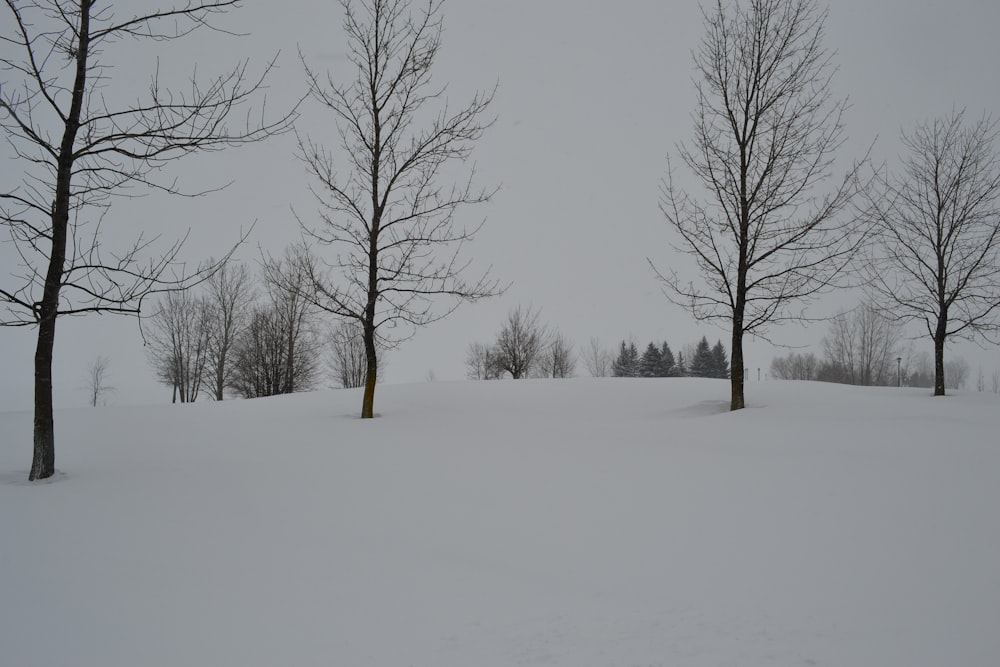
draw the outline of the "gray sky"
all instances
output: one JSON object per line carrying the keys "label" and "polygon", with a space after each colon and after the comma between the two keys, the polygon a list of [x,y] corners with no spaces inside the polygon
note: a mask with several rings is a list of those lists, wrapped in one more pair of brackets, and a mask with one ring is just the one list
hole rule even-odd
{"label": "gray sky", "polygon": [[[439,380],[462,379],[466,345],[492,339],[508,309],[518,304],[535,305],[546,321],[581,346],[596,335],[610,348],[631,335],[641,344],[666,339],[676,351],[704,335],[728,343],[726,330],[695,321],[666,300],[645,258],[685,272],[688,261],[670,248],[673,237],[657,208],[659,183],[676,144],[690,138],[693,103],[691,51],[702,35],[701,15],[695,2],[548,0],[451,0],[445,4],[445,35],[434,78],[458,105],[479,89],[500,83],[493,109],[499,120],[474,150],[480,183],[503,186],[492,203],[460,212],[471,225],[486,217],[486,225],[468,252],[480,269],[492,265],[497,277],[514,284],[502,298],[463,306],[449,318],[424,329],[389,356],[384,382],[423,381],[431,370]],[[995,0],[836,0],[831,6],[826,45],[838,52],[837,93],[851,97],[844,159],[859,155],[878,136],[873,157],[896,164],[899,130],[956,108],[1000,113],[1000,43],[995,38],[1000,6]],[[108,217],[106,243],[127,242],[137,229],[156,230],[169,240],[191,230],[185,256],[192,262],[223,252],[254,219],[255,234],[240,256],[253,262],[260,248],[277,253],[299,235],[291,209],[306,219],[315,213],[304,168],[294,157],[294,137],[284,136],[259,146],[186,159],[178,165],[183,183],[214,186],[234,180],[227,190],[206,198],[179,201],[154,198],[119,202]],[[296,49],[313,65],[347,77],[338,2],[301,1],[252,3],[224,18],[224,25],[250,34],[240,39],[209,33],[181,44],[144,46],[125,42],[120,53],[106,54],[116,65],[113,86],[124,82],[124,95],[143,89],[156,56],[166,73],[181,83],[195,61],[206,76],[248,56],[258,67],[279,50],[279,69],[271,79],[268,104],[280,110],[305,91]],[[134,318],[103,316],[60,320],[55,359],[56,406],[84,405],[84,372],[98,354],[110,355],[115,405],[169,401],[169,389],[155,384]],[[31,407],[33,329],[1,329],[0,411]],[[299,128],[335,148],[332,119],[307,101]],[[818,346],[826,327],[775,329],[776,343]],[[1000,368],[1000,353],[963,345],[959,350],[974,367]],[[748,342],[748,367],[766,369],[774,353],[770,344]],[[836,294],[815,311],[824,315],[857,299]],[[14,260],[9,246],[0,246],[1,281]],[[3,161],[2,179],[19,178],[16,162]],[[929,340],[915,343],[930,352]]]}

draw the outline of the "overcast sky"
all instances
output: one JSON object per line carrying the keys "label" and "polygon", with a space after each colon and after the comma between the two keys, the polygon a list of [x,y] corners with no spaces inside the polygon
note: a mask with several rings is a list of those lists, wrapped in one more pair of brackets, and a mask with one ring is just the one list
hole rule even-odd
{"label": "overcast sky", "polygon": [[[478,90],[500,83],[493,109],[499,119],[473,152],[481,185],[502,185],[492,203],[459,212],[472,225],[485,217],[487,225],[467,251],[480,269],[488,266],[511,287],[501,298],[463,306],[448,319],[427,327],[389,356],[384,382],[422,382],[432,371],[438,380],[462,379],[467,344],[492,340],[507,310],[521,303],[541,309],[542,319],[582,347],[594,335],[610,347],[631,336],[639,343],[667,340],[676,351],[704,336],[728,343],[728,331],[701,323],[667,301],[645,258],[665,269],[687,270],[687,260],[669,247],[675,240],[656,207],[667,156],[691,136],[693,97],[691,52],[703,33],[696,2],[549,0],[447,0],[444,11],[445,34],[434,76],[457,106]],[[877,136],[874,158],[897,163],[899,130],[956,108],[1000,114],[1000,42],[996,38],[1000,6],[995,0],[838,0],[831,5],[826,45],[837,52],[836,93],[851,98],[844,159],[860,155]],[[299,237],[292,209],[305,219],[315,213],[304,168],[294,157],[294,138],[286,135],[259,146],[184,160],[178,174],[187,184],[214,186],[234,181],[224,192],[196,200],[171,201],[153,198],[120,202],[109,215],[107,243],[126,243],[137,229],[157,230],[168,239],[192,232],[184,255],[192,262],[223,252],[254,219],[255,235],[239,255],[252,263],[262,249],[276,253]],[[248,35],[239,39],[212,33],[181,43],[145,45],[126,42],[105,56],[116,64],[112,84],[126,97],[147,85],[149,65],[159,58],[162,70],[180,82],[195,62],[206,76],[248,56],[259,67],[280,50],[279,70],[272,76],[268,104],[280,110],[305,91],[298,49],[312,65],[348,79],[338,2],[291,0],[287,2],[249,2],[221,23]],[[55,355],[56,404],[65,408],[85,404],[85,371],[99,353],[110,357],[114,405],[170,401],[170,388],[158,386],[148,365],[135,318],[104,316],[59,320]],[[1,329],[0,411],[31,407],[34,329]],[[336,148],[333,119],[306,102],[299,129]],[[775,329],[775,343],[818,346],[826,327]],[[989,373],[1000,365],[998,351],[965,346],[959,352]],[[769,344],[749,342],[747,366],[766,370],[775,351]],[[818,307],[817,314],[828,314],[856,298],[837,294]],[[16,161],[2,161],[3,182],[20,178]],[[0,246],[4,281],[14,260],[9,246]],[[118,15],[129,14],[131,6],[156,4],[135,1],[116,4]],[[916,341],[917,349],[933,350],[929,341]]]}

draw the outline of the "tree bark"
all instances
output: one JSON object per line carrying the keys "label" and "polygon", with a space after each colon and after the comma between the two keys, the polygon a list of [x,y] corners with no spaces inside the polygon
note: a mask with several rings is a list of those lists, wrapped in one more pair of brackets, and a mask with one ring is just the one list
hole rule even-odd
{"label": "tree bark", "polygon": [[363,338],[365,348],[367,371],[366,369],[365,389],[363,398],[362,419],[374,417],[373,410],[374,396],[377,379],[377,354],[375,344],[375,334],[374,329],[366,324],[364,328]]}
{"label": "tree bark", "polygon": [[745,408],[744,393],[744,380],[743,329],[742,322],[738,323],[734,322],[732,337],[731,378],[731,401],[730,410],[734,411]]}
{"label": "tree bark", "polygon": [[54,474],[54,428],[52,386],[52,364],[60,291],[63,279],[70,211],[71,183],[75,146],[85,89],[89,48],[89,13],[93,0],[80,0],[80,22],[76,55],[74,84],[69,111],[66,118],[57,161],[57,171],[51,220],[52,224],[51,239],[52,245],[41,302],[37,305],[38,335],[35,358],[35,392],[33,461],[29,475],[30,481],[48,478]]}
{"label": "tree bark", "polygon": [[54,473],[54,428],[52,386],[52,362],[56,320],[55,316],[50,316],[40,321],[35,358],[34,437],[33,459],[29,477],[30,482],[51,477]]}
{"label": "tree bark", "polygon": [[947,318],[946,313],[939,316],[934,338],[935,356],[935,377],[934,396],[945,396],[945,391],[944,349],[946,336]]}

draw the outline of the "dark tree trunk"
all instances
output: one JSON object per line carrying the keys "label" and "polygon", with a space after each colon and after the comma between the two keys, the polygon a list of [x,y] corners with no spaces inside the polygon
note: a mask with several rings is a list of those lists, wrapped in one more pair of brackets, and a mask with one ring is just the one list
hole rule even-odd
{"label": "dark tree trunk", "polygon": [[738,324],[734,322],[732,337],[731,378],[731,401],[730,410],[733,411],[745,408],[744,393],[744,374],[743,335],[742,323]]}
{"label": "dark tree trunk", "polygon": [[52,213],[51,248],[41,303],[37,304],[38,334],[35,358],[35,371],[33,459],[29,477],[31,481],[48,478],[54,474],[54,426],[52,388],[52,365],[56,325],[64,269],[70,211],[71,182],[74,159],[74,150],[85,90],[89,47],[89,16],[92,0],[80,0],[80,20],[75,67],[76,68],[70,108],[65,120],[58,158]]}
{"label": "dark tree trunk", "polygon": [[54,427],[52,385],[52,363],[55,333],[56,318],[53,314],[40,321],[35,358],[34,418],[34,439],[33,459],[29,477],[31,481],[48,478],[54,474]]}
{"label": "dark tree trunk", "polygon": [[945,396],[945,390],[944,350],[947,327],[947,316],[943,314],[939,316],[934,338],[935,356],[935,375],[934,396]]}
{"label": "dark tree trunk", "polygon": [[366,360],[366,367],[365,387],[363,401],[362,418],[374,418],[373,410],[374,396],[377,379],[377,355],[374,338],[375,334],[374,329],[366,324],[364,328],[363,339],[365,348]]}
{"label": "dark tree trunk", "polygon": [[743,348],[744,322],[746,303],[750,222],[749,201],[747,197],[747,159],[745,147],[741,145],[741,201],[739,251],[735,300],[733,306],[732,335],[731,382],[731,411],[739,410],[745,407],[744,389],[745,375]]}

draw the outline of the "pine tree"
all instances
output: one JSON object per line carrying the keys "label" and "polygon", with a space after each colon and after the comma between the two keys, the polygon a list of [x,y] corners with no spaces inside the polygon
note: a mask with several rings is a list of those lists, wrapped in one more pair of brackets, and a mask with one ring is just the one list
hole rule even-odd
{"label": "pine tree", "polygon": [[659,371],[661,370],[662,360],[659,348],[650,342],[642,355],[639,364],[639,375],[642,377],[655,377],[659,376]]}
{"label": "pine tree", "polygon": [[712,377],[727,379],[729,378],[729,365],[727,352],[720,339],[712,349],[713,371],[714,373]]}
{"label": "pine tree", "polygon": [[675,364],[672,375],[675,377],[684,377],[688,376],[688,373],[686,365],[683,354],[683,352],[678,352],[676,364]]}
{"label": "pine tree", "polygon": [[613,364],[613,375],[617,377],[636,377],[639,373],[639,356],[634,342],[627,343],[622,341],[620,347],[620,352]]}
{"label": "pine tree", "polygon": [[713,359],[712,352],[706,337],[703,337],[697,344],[695,354],[689,369],[690,375],[697,377],[714,377],[713,372]]}
{"label": "pine tree", "polygon": [[660,365],[657,371],[657,377],[669,377],[673,375],[675,370],[675,363],[674,356],[667,342],[663,342],[660,352]]}
{"label": "pine tree", "polygon": [[639,369],[640,357],[634,342],[630,342],[628,349],[628,363],[629,377],[639,377]]}

